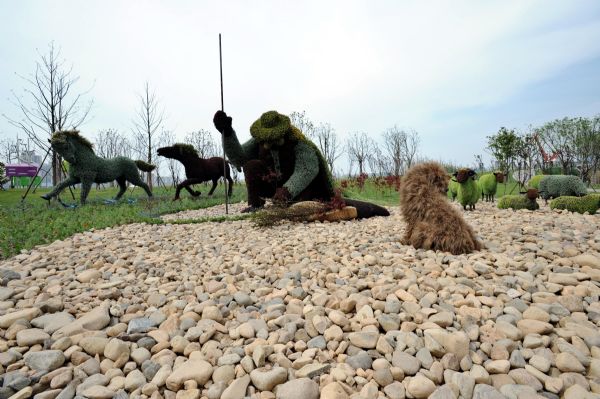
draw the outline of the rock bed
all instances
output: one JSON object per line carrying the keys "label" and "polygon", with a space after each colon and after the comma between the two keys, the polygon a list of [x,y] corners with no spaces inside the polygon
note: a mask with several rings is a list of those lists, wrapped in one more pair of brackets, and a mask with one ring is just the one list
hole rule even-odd
{"label": "rock bed", "polygon": [[283,224],[270,229],[255,229],[249,221],[179,225],[136,224],[81,234],[27,252],[0,263],[0,397],[73,398],[257,398],[261,399],[426,398],[600,398],[600,237],[598,216],[551,212],[546,206],[537,212],[498,210],[487,204],[478,204],[478,210],[465,215],[487,246],[486,250],[463,257],[414,249],[398,244],[405,225],[395,208],[391,217],[340,223]]}
{"label": "rock bed", "polygon": [[[206,218],[209,217],[214,217],[227,216],[225,209],[225,204],[206,208],[191,210],[187,210],[171,214],[160,216],[163,221],[185,220]],[[232,204],[228,204],[229,215],[241,214],[241,211],[249,205],[245,201]]]}

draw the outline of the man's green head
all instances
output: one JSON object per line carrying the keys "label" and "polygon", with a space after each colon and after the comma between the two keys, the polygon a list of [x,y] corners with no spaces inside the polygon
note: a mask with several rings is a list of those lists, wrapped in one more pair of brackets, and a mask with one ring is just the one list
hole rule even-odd
{"label": "man's green head", "polygon": [[262,114],[260,118],[251,125],[250,130],[252,137],[260,143],[276,146],[282,145],[287,137],[292,131],[292,127],[290,118],[275,111],[269,111]]}

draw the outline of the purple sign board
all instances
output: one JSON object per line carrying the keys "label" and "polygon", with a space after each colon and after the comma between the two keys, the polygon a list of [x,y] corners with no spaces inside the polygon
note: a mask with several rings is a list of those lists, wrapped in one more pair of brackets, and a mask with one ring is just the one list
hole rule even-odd
{"label": "purple sign board", "polygon": [[18,177],[23,176],[32,177],[36,176],[38,170],[38,166],[34,165],[22,164],[5,164],[6,172],[6,177]]}

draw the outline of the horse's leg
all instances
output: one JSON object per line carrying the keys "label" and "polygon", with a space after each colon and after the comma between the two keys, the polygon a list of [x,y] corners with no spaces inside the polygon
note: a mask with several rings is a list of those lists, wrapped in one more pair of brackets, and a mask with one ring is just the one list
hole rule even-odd
{"label": "horse's leg", "polygon": [[63,190],[69,186],[74,185],[80,182],[81,181],[77,178],[72,176],[69,176],[68,178],[60,183],[49,193],[42,195],[41,197],[46,200],[49,200],[58,195]]}
{"label": "horse's leg", "polygon": [[189,194],[193,196],[193,197],[197,197],[201,195],[201,192],[199,191],[194,191],[191,187],[191,185],[183,187],[189,192]]}
{"label": "horse's leg", "polygon": [[190,191],[189,186],[195,184],[202,183],[202,180],[197,178],[189,178],[180,183],[177,187],[174,200],[176,200],[180,199],[179,196],[181,189],[185,188],[189,191]]}
{"label": "horse's leg", "polygon": [[208,194],[210,196],[212,195],[216,188],[218,183],[218,178],[212,180],[212,187]]}
{"label": "horse's leg", "polygon": [[[225,176],[228,182],[229,182],[228,197],[231,197],[232,193],[233,184],[233,180],[231,177],[229,165],[227,165],[225,172]],[[226,188],[227,190],[227,187]]]}
{"label": "horse's leg", "polygon": [[89,193],[92,187],[93,181],[91,180],[83,180],[82,183],[80,198],[80,201],[82,205],[86,203],[86,200]]}
{"label": "horse's leg", "polygon": [[119,177],[121,178],[116,179],[120,189],[119,190],[119,191],[114,199],[117,200],[119,200],[125,192],[127,188],[126,183],[126,179],[123,177]]}

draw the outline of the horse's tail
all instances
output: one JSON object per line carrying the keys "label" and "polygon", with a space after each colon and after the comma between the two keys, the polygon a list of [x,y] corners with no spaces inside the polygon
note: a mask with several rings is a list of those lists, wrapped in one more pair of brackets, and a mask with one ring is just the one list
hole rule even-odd
{"label": "horse's tail", "polygon": [[156,168],[156,166],[148,163],[144,161],[140,160],[135,160],[137,161],[134,161],[138,169],[139,169],[144,172],[150,172]]}
{"label": "horse's tail", "polygon": [[390,215],[389,211],[385,208],[381,206],[368,202],[350,199],[344,197],[343,199],[346,205],[354,207],[357,209],[357,218],[367,218],[375,216],[388,216]]}

